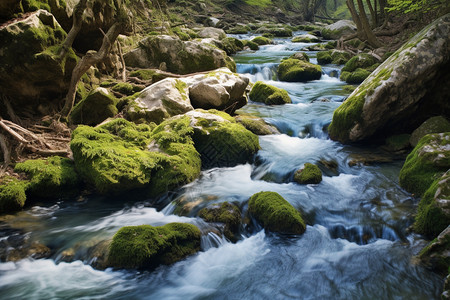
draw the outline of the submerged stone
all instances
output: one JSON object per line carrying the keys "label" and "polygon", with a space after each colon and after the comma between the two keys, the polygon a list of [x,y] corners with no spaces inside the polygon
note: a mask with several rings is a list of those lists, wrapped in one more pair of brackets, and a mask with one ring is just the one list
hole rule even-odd
{"label": "submerged stone", "polygon": [[287,234],[302,234],[306,231],[306,226],[300,213],[287,201],[280,195],[274,192],[260,192],[253,195],[249,200],[248,209],[250,214],[256,218],[263,226],[266,229],[270,231]]}
{"label": "submerged stone", "polygon": [[239,209],[236,205],[226,202],[221,203],[213,205],[207,207],[200,210],[198,216],[208,222],[222,223],[225,224],[224,231],[224,235],[230,240],[234,242],[238,239],[234,236],[239,232],[239,228],[241,224],[241,213]]}
{"label": "submerged stone", "polygon": [[191,224],[181,223],[170,223],[163,226],[155,227],[149,225],[129,226],[121,228],[114,236],[108,253],[107,264],[112,267],[119,268],[152,269],[162,264],[167,265],[172,264],[183,259],[188,256],[194,254],[200,250],[200,246],[201,232],[197,227]]}

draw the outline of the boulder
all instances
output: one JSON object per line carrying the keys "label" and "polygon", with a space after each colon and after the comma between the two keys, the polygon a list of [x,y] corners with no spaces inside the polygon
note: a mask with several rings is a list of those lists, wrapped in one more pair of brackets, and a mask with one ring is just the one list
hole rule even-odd
{"label": "boulder", "polygon": [[415,130],[412,133],[409,141],[413,147],[415,147],[421,138],[427,134],[436,133],[450,132],[450,123],[445,117],[441,116],[437,116],[431,118],[427,120]]}
{"label": "boulder", "polygon": [[244,40],[242,41],[244,45],[244,49],[249,49],[255,51],[259,50],[259,45],[253,41],[248,40]]}
{"label": "boulder", "polygon": [[295,53],[288,58],[292,59],[296,59],[301,60],[307,62],[309,62],[309,56],[304,52],[297,52]]}
{"label": "boulder", "polygon": [[336,40],[345,35],[347,35],[354,34],[356,31],[356,27],[355,23],[349,20],[340,20],[332,24],[326,26],[322,29],[321,34],[324,39],[329,39]]}
{"label": "boulder", "polygon": [[293,37],[291,41],[294,43],[316,43],[321,41],[320,39],[313,35],[309,34],[303,34],[305,35],[301,35]]}
{"label": "boulder", "polygon": [[287,92],[287,91],[265,83],[261,81],[257,81],[254,85],[249,95],[249,96],[252,101],[264,103],[268,105],[277,105],[289,103],[293,103],[292,102]]}
{"label": "boulder", "polygon": [[195,226],[191,224],[181,223],[170,223],[163,226],[155,227],[148,225],[132,226],[122,227],[114,236],[108,252],[107,263],[110,267],[119,268],[152,269],[162,264],[167,265],[172,264],[183,259],[188,256],[194,254],[200,250],[201,236],[200,230]]}
{"label": "boulder", "polygon": [[305,163],[304,167],[303,168],[296,171],[294,175],[294,181],[301,184],[317,184],[321,182],[322,180],[322,173],[320,169],[316,165],[309,163]]}
{"label": "boulder", "polygon": [[192,141],[193,129],[190,125],[190,119],[186,117],[176,119],[169,123],[163,123],[152,130],[151,126],[144,124],[137,125],[120,118],[112,120],[94,128],[83,125],[78,126],[73,132],[70,146],[72,150],[76,168],[81,177],[88,183],[96,188],[98,192],[105,194],[122,192],[139,189],[150,196],[155,196],[190,182],[197,178],[200,173],[201,163],[199,154],[195,149]]}
{"label": "boulder", "polygon": [[420,201],[415,219],[414,228],[415,231],[431,238],[435,237],[450,224],[450,171],[447,171],[443,176],[435,180],[424,194]]}
{"label": "boulder", "polygon": [[429,189],[433,182],[442,175],[443,172],[447,171],[450,167],[450,132],[445,133],[430,134],[423,137],[406,159],[405,163],[400,171],[399,178],[400,185],[408,191],[419,196],[423,195],[427,189]]}
{"label": "boulder", "polygon": [[291,37],[292,35],[292,30],[288,28],[282,27],[261,27],[255,31],[257,32],[255,33],[265,34],[269,34],[276,37]]}
{"label": "boulder", "polygon": [[224,110],[231,113],[247,104],[247,100],[244,94],[249,82],[247,77],[232,72],[228,69],[222,68],[204,75],[197,75],[192,77],[188,77],[183,79],[189,86],[189,96],[191,103],[194,108],[213,109]]}
{"label": "boulder", "polygon": [[296,82],[304,82],[312,80],[316,80],[320,79],[322,72],[320,66],[296,59],[287,59],[282,61],[278,67],[277,72],[278,76],[281,81]]}
{"label": "boulder", "polygon": [[345,64],[350,60],[352,55],[349,53],[345,51],[335,50],[329,50],[331,51],[326,51],[318,52],[317,55],[317,59],[319,64],[331,64],[329,63],[340,65]]}
{"label": "boulder", "polygon": [[404,45],[378,67],[347,99],[340,107],[335,110],[332,121],[329,127],[330,138],[346,143],[367,140],[373,137],[388,136],[393,134],[411,132],[431,116],[441,114],[446,117],[450,117],[450,104],[447,99],[450,92],[450,85],[442,84],[442,82],[450,82],[450,74],[448,70],[450,66],[450,50],[448,46],[450,34],[450,13],[438,19],[426,27]]}
{"label": "boulder", "polygon": [[14,171],[20,173],[25,173],[28,178],[29,182],[27,191],[27,195],[34,197],[47,198],[55,198],[73,194],[77,191],[77,188],[80,181],[75,170],[74,162],[70,159],[57,156],[54,156],[47,159],[32,159],[16,164]]}
{"label": "boulder", "polygon": [[179,79],[167,78],[151,85],[142,91],[139,96],[128,105],[128,110],[127,112],[130,119],[135,122],[143,122],[141,121],[152,122],[158,124],[167,118],[184,113],[190,110],[194,110],[189,99],[189,89],[186,83]]}
{"label": "boulder", "polygon": [[166,70],[173,73],[185,74],[211,70],[227,66],[230,70],[235,71],[235,62],[222,50],[218,49],[214,46],[196,41],[182,41],[177,37],[162,35],[157,36],[150,36],[139,42],[139,47],[125,54],[124,58],[127,66],[141,68],[160,68],[161,65],[165,65]]}
{"label": "boulder", "polygon": [[305,223],[300,213],[292,205],[276,192],[260,192],[251,196],[248,205],[248,212],[266,229],[273,232],[287,234],[303,234],[306,229]]}
{"label": "boulder", "polygon": [[280,133],[276,127],[265,122],[264,119],[252,116],[244,115],[239,115],[235,117],[236,121],[241,124],[248,130],[257,135],[263,135],[280,134]]}
{"label": "boulder", "polygon": [[[198,109],[184,114],[191,119],[190,124],[194,129],[193,139],[195,147],[201,156],[203,170],[215,167],[230,167],[250,161],[259,149],[259,140],[257,136],[235,121],[235,119],[225,113],[214,110],[205,111],[205,110]],[[171,119],[166,122],[171,122]]]}
{"label": "boulder", "polygon": [[198,216],[203,219],[207,222],[222,223],[224,224],[224,235],[230,240],[234,242],[237,241],[236,235],[239,231],[239,228],[241,224],[241,213],[239,208],[235,205],[227,202],[224,202],[219,204],[215,204],[207,207],[200,210]]}
{"label": "boulder", "polygon": [[9,176],[4,176],[0,178],[0,214],[14,212],[19,210],[25,205],[26,197],[26,191],[28,187],[28,181],[20,180],[16,178]]}
{"label": "boulder", "polygon": [[269,38],[261,36],[256,36],[258,37],[253,38],[251,41],[261,46],[262,45],[273,44],[273,41]]}
{"label": "boulder", "polygon": [[371,72],[365,69],[359,68],[352,72],[344,71],[340,74],[340,79],[345,82],[349,84],[359,84],[363,82],[371,73]]}
{"label": "boulder", "polygon": [[370,67],[378,63],[377,59],[373,56],[369,54],[363,53],[362,53],[353,57],[346,62],[344,68],[343,66],[342,71],[352,72],[359,68],[361,68],[365,69]]}
{"label": "boulder", "polygon": [[59,101],[67,91],[69,84],[72,70],[76,64],[77,58],[73,50],[69,49],[66,57],[60,62],[58,56],[60,45],[66,37],[66,33],[50,13],[43,10],[39,10],[22,19],[18,19],[0,29],[0,38],[2,42],[0,48],[0,93],[11,99],[11,105],[19,111],[26,106],[36,110],[39,105],[57,109],[61,103]]}
{"label": "boulder", "polygon": [[226,38],[226,34],[224,30],[222,29],[211,27],[206,27],[198,31],[198,37],[203,38],[211,38],[219,40]]}
{"label": "boulder", "polygon": [[99,87],[94,90],[90,92],[88,96],[80,101],[73,109],[70,115],[70,121],[74,124],[83,124],[91,126],[94,126],[102,122],[108,118],[113,117],[118,114],[118,110],[116,106],[117,100],[114,96],[110,94],[106,88]]}
{"label": "boulder", "polygon": [[450,264],[450,226],[447,226],[439,235],[439,236],[428,244],[419,254],[419,258],[422,264],[429,268],[442,274],[447,275]]}

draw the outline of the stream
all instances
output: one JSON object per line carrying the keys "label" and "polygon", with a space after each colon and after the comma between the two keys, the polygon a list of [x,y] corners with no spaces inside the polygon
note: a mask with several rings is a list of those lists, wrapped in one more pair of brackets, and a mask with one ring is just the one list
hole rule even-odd
{"label": "stream", "polygon": [[[257,51],[242,51],[234,56],[238,72],[250,78],[252,82],[260,80],[288,91],[293,103],[274,107],[252,102],[237,112],[261,117],[278,128],[282,134],[259,137],[261,146],[254,163],[228,168],[216,168],[203,171],[199,179],[162,198],[136,202],[131,198],[124,199],[107,196],[83,196],[54,203],[39,204],[18,214],[8,222],[26,233],[26,238],[46,245],[53,250],[50,259],[26,259],[16,262],[0,263],[0,299],[439,299],[443,284],[441,277],[415,263],[413,258],[427,242],[406,229],[412,224],[417,201],[399,187],[398,176],[403,161],[365,165],[348,166],[353,157],[373,153],[374,149],[343,145],[328,138],[325,128],[331,121],[333,112],[349,94],[342,89],[345,83],[339,80],[340,66],[324,65],[322,79],[305,83],[278,82],[274,73],[280,60],[312,44],[291,43],[289,39],[275,39],[276,44],[263,46]],[[202,251],[170,266],[162,266],[151,272],[119,270],[97,270],[90,266],[96,256],[88,250],[98,242],[110,238],[122,226],[148,224],[158,226],[172,222],[186,222],[198,226],[205,234],[202,240]],[[257,225],[242,227],[242,238],[234,244],[209,231],[217,228],[196,217],[199,210],[209,205],[226,201],[236,203],[245,214],[249,197],[259,191],[273,191],[280,194],[301,212],[308,226],[303,236],[287,236],[265,232]],[[294,172],[308,162],[317,163],[323,172],[323,181],[316,185],[300,185],[292,182]],[[13,231],[0,234],[0,241],[21,235]],[[316,52],[306,51],[313,63],[317,63]],[[231,35],[243,39],[249,39],[250,35]]]}

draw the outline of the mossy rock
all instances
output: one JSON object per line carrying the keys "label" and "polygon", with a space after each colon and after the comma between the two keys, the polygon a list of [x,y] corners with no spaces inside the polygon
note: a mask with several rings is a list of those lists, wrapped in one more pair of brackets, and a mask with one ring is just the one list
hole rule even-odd
{"label": "mossy rock", "polygon": [[123,192],[134,189],[140,189],[152,196],[160,194],[190,182],[197,178],[200,172],[201,164],[200,157],[193,145],[192,139],[193,129],[190,125],[189,117],[175,119],[169,123],[164,122],[152,130],[151,126],[144,124],[136,125],[123,119],[115,119],[98,127],[80,126],[73,132],[71,146],[77,170],[83,178],[101,193]]}
{"label": "mossy rock", "polygon": [[449,148],[450,142],[450,132],[445,133],[430,134],[423,137],[408,156],[400,172],[399,177],[400,185],[408,191],[415,194],[417,196],[421,196],[429,189],[433,182],[441,176],[443,172],[447,171],[450,167],[450,152]]}
{"label": "mossy rock", "polygon": [[257,44],[261,46],[262,45],[273,44],[273,41],[269,38],[261,36],[258,36],[254,38],[250,41]]}
{"label": "mossy rock", "polygon": [[441,116],[435,116],[437,117],[432,117],[427,120],[415,130],[413,132],[411,135],[410,142],[412,146],[416,146],[420,139],[424,136],[428,134],[435,133],[450,132],[450,123],[445,117]]}
{"label": "mossy rock", "polygon": [[330,53],[332,60],[332,64],[340,65],[345,64],[352,58],[352,54],[348,52],[344,51],[336,50],[331,50]]}
{"label": "mossy rock", "polygon": [[282,61],[279,66],[277,72],[278,76],[281,81],[294,82],[304,82],[312,80],[317,80],[321,78],[322,72],[321,67],[310,63],[295,59],[287,59]]}
{"label": "mossy rock", "polygon": [[411,135],[409,134],[402,134],[398,135],[395,135],[391,136],[386,139],[386,148],[390,151],[396,152],[397,151],[404,150],[410,148],[410,142],[409,142]]}
{"label": "mossy rock", "polygon": [[167,265],[172,264],[185,258],[190,255],[194,254],[200,250],[201,234],[200,230],[195,226],[191,224],[181,223],[170,223],[163,226],[155,227],[149,225],[129,226],[121,228],[114,236],[109,251],[107,260],[109,266],[119,268],[152,269],[162,264]]}
{"label": "mossy rock", "polygon": [[208,222],[222,223],[225,224],[224,231],[224,235],[230,240],[234,242],[237,241],[236,235],[239,231],[239,228],[241,224],[241,213],[239,209],[236,205],[226,202],[221,203],[213,205],[200,210],[198,216]]}
{"label": "mossy rock", "polygon": [[139,69],[137,70],[131,71],[129,74],[130,77],[136,77],[142,80],[149,81],[151,81],[151,83],[155,83],[168,77],[166,75],[158,72],[158,70],[152,69]]}
{"label": "mossy rock", "polygon": [[256,117],[252,116],[240,115],[235,117],[236,121],[241,124],[248,130],[257,135],[265,135],[278,134],[280,133],[276,127],[267,123],[261,118]]}
{"label": "mossy rock", "polygon": [[265,83],[261,81],[257,81],[253,86],[249,96],[252,101],[264,103],[268,105],[279,105],[281,104],[292,103],[287,91]]}
{"label": "mossy rock", "polygon": [[321,182],[322,180],[322,173],[320,169],[316,165],[309,163],[305,163],[304,168],[302,169],[297,170],[294,175],[294,179],[297,183],[302,184],[317,184]]}
{"label": "mossy rock", "polygon": [[25,180],[20,180],[14,177],[9,176],[5,176],[0,179],[0,214],[14,212],[20,210],[25,205],[26,199],[26,191],[28,187],[29,182]]}
{"label": "mossy rock", "polygon": [[249,213],[269,231],[287,234],[303,234],[306,229],[305,223],[300,213],[292,205],[276,192],[260,192],[253,195],[249,200],[248,209]]}
{"label": "mossy rock", "polygon": [[74,162],[70,159],[56,156],[45,159],[34,159],[16,164],[14,171],[24,173],[29,177],[29,186],[27,192],[27,194],[33,197],[49,198],[53,198],[70,195],[77,191],[77,188],[80,183],[79,178],[75,170]]}
{"label": "mossy rock", "polygon": [[365,53],[361,53],[351,58],[345,65],[342,69],[342,71],[345,71],[352,72],[359,68],[367,68],[372,66],[373,65],[378,63],[378,61],[371,55]]}
{"label": "mossy rock", "polygon": [[[254,155],[260,149],[258,137],[236,121],[236,120],[226,113],[215,110],[207,110],[198,109],[184,114],[192,119],[190,123],[194,130],[193,139],[195,147],[201,156],[202,164],[202,168],[205,169],[216,167],[230,167],[251,161]],[[171,122],[171,119],[166,122]]]}
{"label": "mossy rock", "polygon": [[[345,81],[350,84],[359,84],[363,82],[371,73],[371,72],[365,69],[359,68],[345,76]],[[345,72],[344,70],[343,75]]]}
{"label": "mossy rock", "polygon": [[139,86],[129,83],[125,82],[121,82],[114,85],[111,89],[116,92],[120,93],[127,96],[133,95],[134,93],[142,91],[143,88]]}
{"label": "mossy rock", "polygon": [[297,59],[302,61],[309,62],[309,56],[304,52],[298,52],[294,54],[289,57],[291,59]]}
{"label": "mossy rock", "polygon": [[248,40],[243,40],[244,46],[245,47],[249,47],[251,51],[252,50],[255,51],[259,50],[259,46],[256,42]]}
{"label": "mossy rock", "polygon": [[329,51],[326,51],[322,52],[318,52],[317,55],[317,59],[318,63],[322,65],[323,64],[330,64],[333,60],[331,56],[331,52]]}
{"label": "mossy rock", "polygon": [[246,26],[239,25],[232,28],[226,30],[224,31],[228,34],[244,34],[248,33],[251,29],[247,26]]}
{"label": "mossy rock", "polygon": [[275,37],[291,37],[292,35],[292,30],[288,28],[284,28],[276,27],[270,28],[261,28],[256,32],[261,33],[266,33],[270,34]]}
{"label": "mossy rock", "polygon": [[430,238],[434,238],[442,231],[450,225],[450,205],[447,203],[450,198],[450,174],[448,171],[444,176],[434,181],[425,193],[420,201],[415,219],[414,228],[415,231],[424,235]]}
{"label": "mossy rock", "polygon": [[297,36],[292,38],[291,42],[294,43],[315,43],[320,42],[320,39],[315,36],[310,34],[305,34],[307,35],[303,35]]}
{"label": "mossy rock", "polygon": [[238,39],[230,37],[227,37],[220,41],[220,48],[226,52],[228,54],[226,55],[231,55],[235,54],[239,51],[243,50],[244,44],[243,42]]}
{"label": "mossy rock", "polygon": [[116,106],[117,102],[116,98],[110,94],[107,89],[99,87],[91,92],[89,94],[86,98],[80,101],[73,109],[70,115],[70,121],[74,124],[83,124],[93,126],[98,124],[102,122],[108,118],[113,117],[118,114],[118,110]]}
{"label": "mossy rock", "polygon": [[443,275],[448,275],[450,267],[450,255],[449,251],[450,247],[450,226],[444,228],[442,232],[438,233],[438,236],[434,239],[425,247],[421,250],[418,257],[425,266],[432,269],[437,272]]}

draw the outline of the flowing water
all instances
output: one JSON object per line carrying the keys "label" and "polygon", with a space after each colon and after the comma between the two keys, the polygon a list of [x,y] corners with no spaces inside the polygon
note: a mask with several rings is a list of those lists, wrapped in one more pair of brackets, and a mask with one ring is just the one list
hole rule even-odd
{"label": "flowing water", "polygon": [[[0,236],[0,242],[18,238],[43,243],[53,250],[51,259],[26,259],[16,262],[0,263],[0,299],[437,299],[443,286],[442,278],[414,263],[413,257],[427,242],[407,231],[418,202],[399,187],[397,177],[403,161],[364,166],[348,164],[354,155],[366,155],[372,150],[346,146],[330,140],[324,129],[331,120],[333,112],[348,95],[343,89],[344,83],[339,80],[339,66],[324,66],[321,80],[304,83],[278,82],[274,72],[280,60],[311,44],[294,43],[278,38],[275,45],[263,46],[258,52],[244,51],[235,56],[238,72],[248,76],[252,82],[261,80],[289,91],[293,103],[280,106],[269,106],[251,102],[238,112],[261,117],[278,128],[282,134],[260,137],[261,148],[254,163],[204,171],[198,180],[160,199],[138,202],[130,198],[86,197],[33,207],[6,221],[11,227],[22,229],[6,231]],[[111,237],[122,226],[146,224],[158,226],[172,222],[187,222],[198,226],[204,233],[201,252],[171,266],[162,266],[151,272],[116,270],[96,270],[90,266],[96,259],[92,246]],[[308,225],[303,236],[285,236],[265,232],[257,225],[242,227],[242,239],[234,244],[213,233],[218,227],[204,222],[195,216],[200,209],[214,203],[228,201],[238,204],[245,215],[248,197],[260,191],[274,191],[280,194],[302,213]],[[316,185],[299,185],[292,182],[293,173],[306,162],[318,163],[324,173],[323,181]],[[315,52],[306,51],[315,63]]]}

